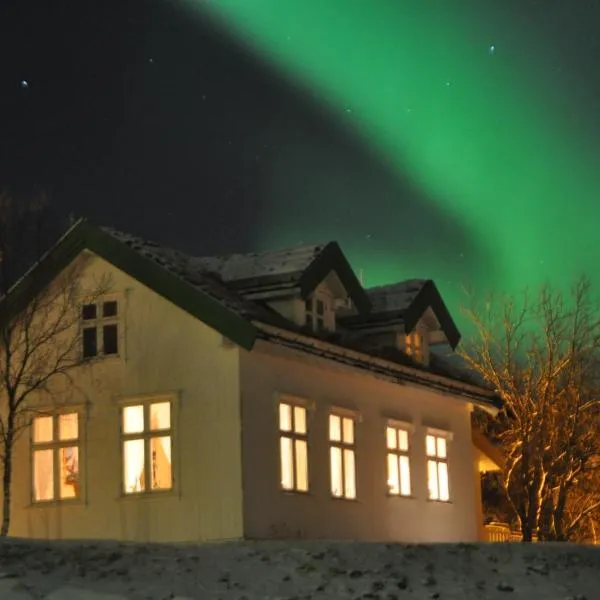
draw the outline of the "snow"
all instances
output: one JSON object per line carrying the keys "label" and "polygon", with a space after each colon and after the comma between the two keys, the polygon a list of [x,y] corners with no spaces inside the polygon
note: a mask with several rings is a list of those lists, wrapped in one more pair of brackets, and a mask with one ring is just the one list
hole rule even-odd
{"label": "snow", "polygon": [[403,311],[407,309],[427,282],[427,280],[421,279],[410,279],[398,283],[387,285],[368,288],[366,291],[372,303],[372,309],[374,313],[393,311]]}
{"label": "snow", "polygon": [[317,599],[321,600],[352,599],[391,600],[437,598],[441,600],[485,599],[493,600],[542,598],[546,600],[597,600],[600,596],[600,547],[559,544],[470,544],[412,545],[354,542],[297,541],[291,542],[235,542],[204,544],[141,544],[110,542],[49,542],[9,539],[0,540],[0,599],[5,600],[70,600],[213,599],[232,600]]}

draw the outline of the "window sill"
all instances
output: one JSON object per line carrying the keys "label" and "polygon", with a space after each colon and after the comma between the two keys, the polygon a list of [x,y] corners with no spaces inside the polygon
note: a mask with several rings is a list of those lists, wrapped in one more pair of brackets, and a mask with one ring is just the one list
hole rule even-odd
{"label": "window sill", "polygon": [[73,498],[71,499],[59,499],[43,501],[33,501],[24,507],[27,509],[33,509],[56,508],[61,508],[81,506],[85,506],[86,502],[81,498]]}
{"label": "window sill", "polygon": [[350,498],[341,496],[337,496],[331,495],[331,499],[335,501],[338,501],[352,503],[357,503],[359,502],[358,498]]}
{"label": "window sill", "polygon": [[171,489],[139,492],[127,494],[123,493],[116,499],[119,501],[129,502],[142,501],[150,501],[170,498],[179,497],[179,492],[173,488]]}
{"label": "window sill", "polygon": [[417,498],[416,496],[412,495],[405,495],[388,493],[387,492],[386,497],[391,500],[416,500]]}
{"label": "window sill", "polygon": [[443,500],[427,498],[427,502],[429,502],[435,504],[446,505],[450,505],[452,504],[452,500]]}
{"label": "window sill", "polygon": [[288,496],[310,497],[314,496],[313,495],[310,490],[305,491],[297,490],[291,490],[280,488],[280,491],[283,495]]}

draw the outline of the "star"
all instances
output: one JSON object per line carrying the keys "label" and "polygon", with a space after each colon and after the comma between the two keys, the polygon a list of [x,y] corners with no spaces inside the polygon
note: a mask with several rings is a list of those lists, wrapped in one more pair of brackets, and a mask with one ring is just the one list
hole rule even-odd
{"label": "star", "polygon": [[490,55],[494,55],[496,50],[496,46],[494,45],[490,45],[488,49],[488,51]]}
{"label": "star", "polygon": [[29,81],[25,79],[22,79],[20,83],[20,87],[23,89],[28,89],[29,87]]}

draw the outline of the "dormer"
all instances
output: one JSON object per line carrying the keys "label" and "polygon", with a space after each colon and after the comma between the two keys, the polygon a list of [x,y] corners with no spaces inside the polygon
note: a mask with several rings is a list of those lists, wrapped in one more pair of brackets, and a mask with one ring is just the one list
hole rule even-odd
{"label": "dormer", "polygon": [[429,280],[408,280],[395,284],[371,288],[367,292],[372,302],[372,311],[366,316],[352,316],[341,319],[340,324],[367,348],[377,351],[398,350],[408,356],[416,363],[428,365],[430,360],[432,346],[439,344],[450,345],[454,350],[461,336],[433,281]]}
{"label": "dormer", "polygon": [[295,325],[314,332],[335,331],[337,315],[340,311],[348,311],[350,306],[355,314],[366,314],[370,309],[370,300],[336,241],[325,244],[304,246],[263,253],[230,255],[224,257],[196,259],[202,268],[215,274],[226,284],[246,299],[262,303]]}

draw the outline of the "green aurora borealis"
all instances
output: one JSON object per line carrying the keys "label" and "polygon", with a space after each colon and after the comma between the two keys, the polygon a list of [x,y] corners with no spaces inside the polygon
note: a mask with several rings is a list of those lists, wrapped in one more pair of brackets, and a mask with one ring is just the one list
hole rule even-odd
{"label": "green aurora borealis", "polygon": [[[550,43],[514,23],[502,3],[413,0],[303,0],[186,0],[204,18],[211,18],[232,37],[325,108],[394,172],[407,174],[412,184],[434,202],[434,209],[466,230],[484,251],[485,261],[478,263],[478,272],[469,274],[475,281],[464,281],[467,273],[444,273],[443,261],[414,249],[408,258],[386,256],[386,249],[340,231],[335,235],[355,266],[364,268],[368,286],[419,275],[434,277],[454,310],[459,300],[459,284],[475,283],[486,288],[512,292],[549,280],[560,286],[568,285],[584,271],[594,277],[598,254],[595,243],[600,170],[597,166],[600,144],[581,115],[584,110],[548,64]],[[285,191],[288,202],[302,202],[302,194],[311,194],[310,184],[294,197],[284,186],[286,164],[282,161],[283,174],[275,175],[266,201],[272,217],[264,222],[263,243],[264,248],[295,243],[298,235],[284,217],[286,211],[280,199]],[[381,219],[381,227],[402,229],[411,226],[409,217],[391,207]],[[333,231],[321,232],[316,217],[313,229],[302,234],[316,240]],[[328,198],[341,211],[349,210],[343,197]],[[317,181],[325,175],[306,172],[306,177]],[[421,243],[435,247],[436,239],[423,239]],[[461,240],[456,240],[457,256],[461,251]]]}

